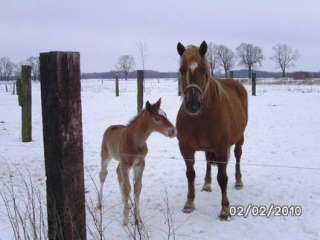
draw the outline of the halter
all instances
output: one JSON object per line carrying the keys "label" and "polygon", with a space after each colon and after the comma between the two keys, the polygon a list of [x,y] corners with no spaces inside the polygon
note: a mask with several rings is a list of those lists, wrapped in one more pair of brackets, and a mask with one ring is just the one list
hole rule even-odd
{"label": "halter", "polygon": [[209,86],[209,82],[207,77],[206,76],[207,81],[204,92],[198,84],[188,84],[184,90],[183,93],[184,91],[184,95],[185,94],[187,90],[191,88],[195,89],[200,92],[201,97],[202,99],[207,90]]}

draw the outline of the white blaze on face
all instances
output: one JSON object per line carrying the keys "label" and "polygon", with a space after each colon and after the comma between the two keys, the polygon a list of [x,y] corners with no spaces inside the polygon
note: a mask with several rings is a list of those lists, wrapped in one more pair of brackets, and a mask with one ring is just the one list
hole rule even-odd
{"label": "white blaze on face", "polygon": [[198,67],[198,63],[194,62],[193,62],[189,65],[189,70],[190,68],[191,72],[195,72],[193,71]]}
{"label": "white blaze on face", "polygon": [[167,116],[165,112],[161,109],[159,109],[158,114],[166,118],[167,118]]}

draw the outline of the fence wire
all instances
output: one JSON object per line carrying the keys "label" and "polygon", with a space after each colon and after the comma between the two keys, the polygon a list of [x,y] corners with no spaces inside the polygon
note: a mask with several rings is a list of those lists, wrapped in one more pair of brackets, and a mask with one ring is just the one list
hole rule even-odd
{"label": "fence wire", "polygon": [[[292,169],[307,170],[320,171],[320,167],[305,166],[293,165],[278,164],[272,163],[260,163],[244,160],[240,162],[241,167],[242,166],[262,167],[271,168],[283,168]],[[198,162],[201,161],[206,162],[208,161],[204,158],[191,158],[186,158],[174,156],[169,156],[145,155],[138,154],[122,153],[117,153],[113,155],[116,155],[126,157],[144,157],[148,159],[156,159],[160,160],[169,159],[174,159],[184,161]],[[210,163],[217,164],[237,164],[236,161],[230,159],[226,162],[222,161],[211,161],[210,159]],[[100,159],[100,152],[96,151],[84,151],[84,157],[86,153],[87,154],[94,154],[99,156],[99,161]],[[40,148],[32,146],[33,150],[37,150],[41,152],[43,150]],[[18,147],[16,146],[10,146],[6,145],[5,148],[12,148],[16,149]],[[5,160],[6,158],[2,155],[0,153],[0,157]],[[24,147],[30,148],[30,146],[26,146]],[[44,162],[44,159],[40,159],[43,160]],[[100,161],[97,162],[100,163]]]}

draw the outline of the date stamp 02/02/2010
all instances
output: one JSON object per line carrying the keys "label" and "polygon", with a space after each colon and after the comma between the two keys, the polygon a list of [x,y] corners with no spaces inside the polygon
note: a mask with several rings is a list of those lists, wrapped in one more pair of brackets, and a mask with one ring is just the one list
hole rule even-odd
{"label": "date stamp 02/02/2010", "polygon": [[300,205],[283,205],[273,204],[273,203],[269,205],[261,205],[249,204],[245,206],[243,205],[234,205],[230,206],[230,215],[233,216],[240,216],[246,218],[249,216],[260,216],[269,218],[270,217],[276,216],[293,217],[297,217],[302,215],[302,206]]}

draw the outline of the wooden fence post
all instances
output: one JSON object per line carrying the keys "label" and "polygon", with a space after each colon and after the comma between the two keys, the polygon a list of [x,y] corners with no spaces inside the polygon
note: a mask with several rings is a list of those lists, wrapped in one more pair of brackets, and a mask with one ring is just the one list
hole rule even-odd
{"label": "wooden fence post", "polygon": [[18,97],[18,103],[20,107],[21,105],[21,79],[20,78],[16,80],[17,93]]}
{"label": "wooden fence post", "polygon": [[252,96],[256,96],[256,73],[252,73]]}
{"label": "wooden fence post", "polygon": [[49,52],[40,54],[41,94],[43,129],[47,193],[48,233],[49,239],[62,240],[62,239],[75,240],[86,240],[85,201],[83,154],[82,119],[81,99],[80,66],[80,54],[76,52]]}
{"label": "wooden fence post", "polygon": [[14,81],[12,84],[12,95],[15,95],[16,93],[16,84]]}
{"label": "wooden fence post", "polygon": [[119,96],[119,83],[118,74],[116,74],[115,81],[115,95],[118,96]]}
{"label": "wooden fence post", "polygon": [[21,73],[20,92],[20,101],[22,109],[22,126],[21,130],[22,136],[22,142],[31,142],[32,140],[32,97],[31,76],[31,66],[25,65],[23,65],[21,69]]}
{"label": "wooden fence post", "polygon": [[232,79],[234,78],[234,73],[235,72],[231,71],[229,73],[229,78]]}
{"label": "wooden fence post", "polygon": [[137,110],[138,114],[142,109],[143,107],[143,87],[144,75],[144,71],[142,70],[137,70]]}

